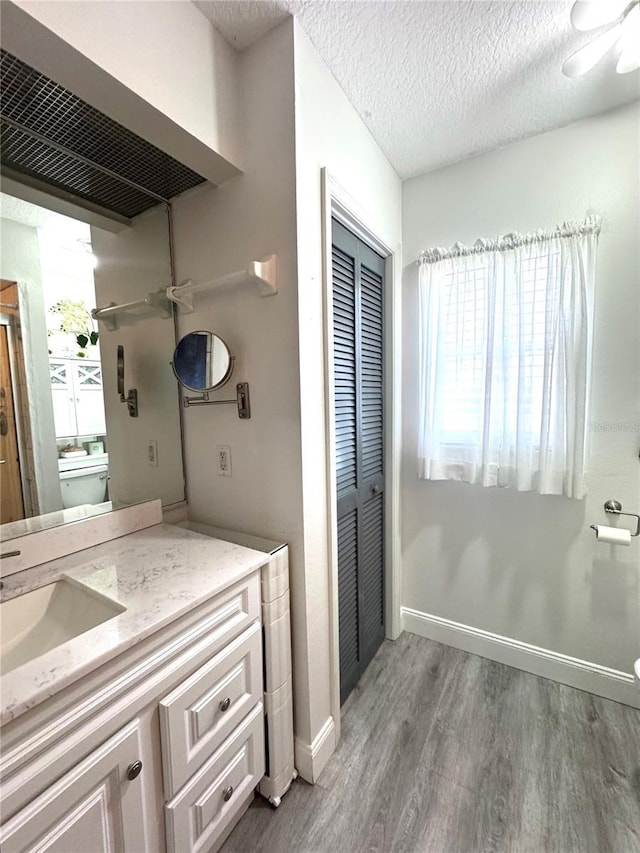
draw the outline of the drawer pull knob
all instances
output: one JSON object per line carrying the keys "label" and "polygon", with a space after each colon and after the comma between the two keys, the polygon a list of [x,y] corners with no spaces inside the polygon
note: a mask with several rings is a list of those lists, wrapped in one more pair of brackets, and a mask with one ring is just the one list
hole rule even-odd
{"label": "drawer pull knob", "polygon": [[220,702],[220,708],[221,712],[226,712],[229,708],[231,704],[231,700],[230,697],[226,697],[225,699]]}
{"label": "drawer pull knob", "polygon": [[223,791],[223,798],[224,802],[228,802],[230,799],[232,795],[234,790],[233,786],[227,786]]}
{"label": "drawer pull knob", "polygon": [[142,763],[140,760],[136,760],[129,765],[127,769],[127,778],[132,781],[138,777],[141,772],[142,768]]}

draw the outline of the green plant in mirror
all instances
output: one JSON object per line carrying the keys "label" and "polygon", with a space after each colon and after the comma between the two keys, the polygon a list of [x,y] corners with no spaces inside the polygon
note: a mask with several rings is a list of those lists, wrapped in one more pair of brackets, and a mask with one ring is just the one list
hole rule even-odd
{"label": "green plant in mirror", "polygon": [[95,346],[99,339],[99,332],[93,328],[94,322],[83,300],[66,299],[60,300],[49,309],[50,313],[59,315],[59,325],[57,329],[48,329],[49,337],[61,333],[66,336],[73,336],[73,342],[80,349],[75,353],[76,357],[86,358],[88,346]]}
{"label": "green plant in mirror", "polygon": [[[86,350],[89,344],[93,346],[97,344],[99,337],[99,333],[96,331],[91,331],[88,336],[83,333],[76,335],[76,341],[78,345],[82,350]],[[86,353],[84,352],[80,352],[77,354],[81,357],[85,357]]]}

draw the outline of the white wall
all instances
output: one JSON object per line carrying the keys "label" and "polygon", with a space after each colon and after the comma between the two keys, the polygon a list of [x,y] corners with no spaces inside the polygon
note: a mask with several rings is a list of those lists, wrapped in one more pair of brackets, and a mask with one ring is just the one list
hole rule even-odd
{"label": "white wall", "polygon": [[238,172],[242,162],[237,54],[189,0],[158,2],[151,0],[120,0],[116,2],[93,2],[82,0],[15,0],[2,3],[2,47],[66,87],[86,101],[216,183]]}
{"label": "white wall", "polygon": [[[248,262],[273,253],[277,255],[278,295],[260,298],[255,285],[242,285],[233,289],[193,294],[195,313],[180,315],[180,334],[201,329],[213,331],[225,340],[237,362],[229,384],[212,394],[213,399],[235,398],[235,382],[250,382],[251,420],[239,420],[235,405],[192,407],[183,414],[190,519],[290,543],[290,555],[296,732],[308,741],[310,736],[310,691],[315,680],[305,656],[305,575],[301,497],[300,418],[297,311],[295,188],[293,30],[289,19],[240,55],[240,70],[243,93],[244,149],[244,173],[217,188],[198,187],[175,202],[175,234],[177,281],[205,282],[246,267]],[[217,444],[230,445],[232,477],[220,477],[217,473],[216,448]]]}
{"label": "white wall", "polygon": [[0,231],[1,237],[0,274],[3,279],[19,282],[20,319],[25,362],[35,481],[38,504],[34,511],[42,514],[55,511],[62,508],[57,461],[57,451],[50,383],[46,321],[43,295],[38,234],[37,229],[2,218]]}
{"label": "white wall", "polygon": [[329,618],[330,595],[329,570],[330,533],[328,525],[324,335],[323,247],[322,236],[321,169],[326,168],[354,213],[362,218],[371,231],[390,246],[399,246],[401,234],[401,185],[399,179],[300,26],[295,23],[296,184],[298,264],[298,334],[299,338],[302,462],[302,505],[304,521],[304,551],[305,581],[304,598],[295,602],[306,611],[307,619],[304,652],[309,670],[313,673],[311,713],[311,737],[315,738],[336,710],[331,704],[331,674],[328,654],[333,628]]}
{"label": "white wall", "polygon": [[[218,187],[199,187],[175,200],[174,211],[177,281],[205,282],[244,268],[253,260],[274,252],[278,259],[278,294],[260,298],[255,284],[193,294],[195,313],[179,313],[179,334],[202,329],[213,331],[224,339],[236,360],[233,374],[228,385],[212,393],[212,399],[235,398],[235,383],[249,381],[252,413],[250,420],[240,421],[235,405],[192,407],[184,415],[186,457],[190,518],[278,539],[293,539],[293,564],[300,556],[301,519],[299,505],[299,417],[296,318],[294,148],[293,125],[293,46],[289,23],[285,23],[242,54],[240,68],[245,96],[243,108],[246,138],[245,173]],[[217,476],[216,444],[231,446],[232,478]]]}
{"label": "white wall", "polygon": [[[170,365],[175,345],[174,320],[145,309],[118,316],[118,329],[110,332],[102,321],[98,323],[100,354],[102,368],[109,457],[109,495],[116,507],[160,497],[164,507],[184,500],[184,479],[181,451],[180,415],[177,383]],[[98,262],[94,272],[97,307],[132,302],[171,284],[167,216],[164,206],[160,205],[137,217],[132,228],[115,235],[94,227],[91,231],[92,247]],[[125,403],[121,402],[117,390],[117,347],[120,343],[125,348],[125,395],[131,388],[137,388],[139,413],[137,418],[130,417]],[[148,464],[147,440],[157,441],[157,465]]]}
{"label": "white wall", "polygon": [[[637,104],[550,132],[404,183],[403,226],[405,269],[404,312],[404,435],[403,502],[404,606],[628,673],[640,652],[640,539],[626,549],[597,544],[590,523],[608,523],[602,504],[611,497],[621,500],[626,510],[640,513],[640,362],[639,217],[638,194],[639,109]],[[422,249],[518,231],[551,228],[566,220],[581,219],[590,211],[603,216],[597,264],[590,476],[588,499],[582,501],[451,483],[432,483],[417,479],[416,468],[418,384],[416,259]]]}

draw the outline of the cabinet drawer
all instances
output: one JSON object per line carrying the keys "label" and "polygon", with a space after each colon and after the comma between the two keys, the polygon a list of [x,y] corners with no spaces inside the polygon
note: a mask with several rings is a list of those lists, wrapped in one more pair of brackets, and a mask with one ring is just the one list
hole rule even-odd
{"label": "cabinet drawer", "polygon": [[264,773],[264,727],[262,703],[258,703],[219,749],[165,808],[168,853],[198,853],[215,849],[225,835],[225,831],[247,804],[255,787]]}
{"label": "cabinet drawer", "polygon": [[262,697],[261,639],[260,624],[254,623],[222,651],[198,669],[159,703],[162,744],[164,781],[166,796],[170,798],[222,743],[240,721]]}

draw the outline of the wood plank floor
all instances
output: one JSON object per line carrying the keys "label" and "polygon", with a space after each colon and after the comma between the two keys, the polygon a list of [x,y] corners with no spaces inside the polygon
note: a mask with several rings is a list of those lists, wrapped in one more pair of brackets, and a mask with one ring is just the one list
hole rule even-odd
{"label": "wood plank floor", "polygon": [[224,853],[266,851],[270,853],[402,851],[406,853],[475,853],[506,850],[515,853],[640,853],[640,711],[407,633],[394,643],[386,640],[343,709],[341,742],[316,786],[297,780],[276,810],[259,796],[223,846]]}

